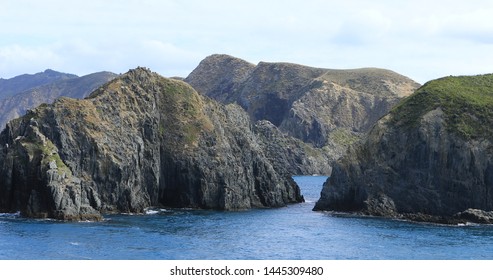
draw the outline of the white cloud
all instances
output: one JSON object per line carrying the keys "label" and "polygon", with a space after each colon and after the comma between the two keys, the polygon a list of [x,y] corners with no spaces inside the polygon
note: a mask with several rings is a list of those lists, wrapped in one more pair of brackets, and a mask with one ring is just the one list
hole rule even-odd
{"label": "white cloud", "polygon": [[264,61],[286,61],[326,68],[383,67],[402,73],[421,82],[450,74],[492,72],[489,68],[493,61],[488,55],[493,49],[493,21],[489,20],[493,12],[493,2],[476,0],[466,1],[431,1],[427,0],[397,1],[376,0],[372,1],[355,0],[339,1],[307,0],[260,1],[248,0],[229,1],[221,0],[155,1],[151,0],[105,1],[18,0],[5,3],[0,11],[0,76],[7,77],[23,73],[41,71],[48,68],[80,74],[104,70],[122,72],[139,65],[148,67],[162,74],[186,76],[204,57],[213,53],[227,53],[253,62]]}
{"label": "white cloud", "polygon": [[369,10],[364,10],[351,15],[348,18],[344,20],[335,36],[332,38],[334,43],[346,45],[357,45],[370,44],[378,42],[388,35],[392,22],[390,18],[385,15],[380,11],[373,9]]}
{"label": "white cloud", "polygon": [[453,37],[479,43],[493,44],[493,22],[491,18],[493,14],[493,9],[483,9],[461,14],[454,15],[441,22],[440,28],[445,34]]}
{"label": "white cloud", "polygon": [[44,46],[29,47],[17,45],[9,45],[7,46],[0,46],[0,77],[5,78],[9,78],[15,75],[25,73],[33,73],[42,71],[53,66],[55,67],[61,64],[61,58],[50,47]]}
{"label": "white cloud", "polygon": [[180,76],[185,77],[189,74],[190,70],[197,66],[197,61],[200,61],[204,56],[178,47],[171,43],[157,40],[146,40],[134,46],[132,50],[129,50],[129,54],[138,53],[143,54],[132,59],[140,65],[149,67],[153,70],[167,76]]}

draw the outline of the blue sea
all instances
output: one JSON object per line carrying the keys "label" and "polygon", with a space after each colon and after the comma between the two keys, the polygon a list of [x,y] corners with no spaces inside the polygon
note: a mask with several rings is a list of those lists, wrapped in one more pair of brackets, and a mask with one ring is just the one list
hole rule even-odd
{"label": "blue sea", "polygon": [[218,259],[248,259],[252,260],[267,259],[310,259],[327,260],[350,259],[386,259],[390,260],[429,259],[493,259],[493,226],[477,225],[447,226],[377,218],[351,216],[312,211],[326,177],[320,176],[294,176],[307,202],[276,209],[259,209],[239,212],[175,209],[157,209],[149,211],[147,215],[108,215],[103,222],[84,222],[72,223],[49,220],[35,220],[25,219],[13,214],[0,214],[0,259],[29,260],[52,259],[60,260],[73,259],[81,260],[90,259],[104,260],[139,259],[147,260]]}

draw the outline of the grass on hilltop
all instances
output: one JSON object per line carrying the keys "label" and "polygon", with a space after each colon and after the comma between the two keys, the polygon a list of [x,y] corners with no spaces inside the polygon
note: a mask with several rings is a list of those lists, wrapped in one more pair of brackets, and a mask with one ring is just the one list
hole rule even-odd
{"label": "grass on hilltop", "polygon": [[493,74],[486,75],[449,77],[446,77],[428,82],[420,88],[412,95],[404,100],[391,111],[393,121],[396,125],[407,127],[411,126],[414,127],[418,126],[421,118],[426,113],[439,107],[444,111],[447,128],[450,132],[456,133],[466,139],[489,138],[493,138]]}

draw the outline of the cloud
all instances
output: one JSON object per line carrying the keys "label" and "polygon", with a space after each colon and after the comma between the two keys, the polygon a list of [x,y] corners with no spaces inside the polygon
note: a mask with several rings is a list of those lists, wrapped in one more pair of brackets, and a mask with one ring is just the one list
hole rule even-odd
{"label": "cloud", "polygon": [[444,21],[442,21],[440,27],[439,27],[444,34],[459,39],[463,39],[475,43],[493,44],[493,21],[490,19],[493,14],[493,9],[483,9],[461,14],[457,14],[449,17]]}
{"label": "cloud", "polygon": [[189,74],[190,70],[197,66],[199,61],[204,58],[203,54],[198,53],[180,48],[169,42],[154,40],[145,40],[132,47],[129,51],[130,54],[135,53],[141,53],[142,55],[134,58],[135,63],[140,63],[166,76],[180,76],[185,77]]}
{"label": "cloud", "polygon": [[186,76],[198,63],[204,55],[182,49],[170,43],[157,40],[134,41],[130,40],[104,41],[89,41],[82,39],[74,39],[69,41],[61,41],[46,45],[26,47],[14,44],[0,47],[0,72],[3,78],[9,78],[24,73],[36,73],[48,68],[71,73],[82,75],[105,70],[120,73],[139,66],[145,66],[165,76]]}
{"label": "cloud", "polygon": [[387,36],[392,24],[392,20],[379,10],[372,9],[368,10],[364,10],[348,16],[341,24],[338,31],[332,38],[333,42],[337,44],[348,45],[365,45],[380,41],[386,36]]}
{"label": "cloud", "polygon": [[35,73],[49,68],[49,65],[57,66],[61,63],[61,59],[58,54],[49,47],[43,46],[28,47],[14,44],[15,45],[0,46],[0,72],[3,78],[8,78],[21,73]]}
{"label": "cloud", "polygon": [[376,0],[372,1],[355,0],[339,1],[309,0],[298,1],[292,0],[265,1],[245,0],[231,1],[221,0],[199,1],[195,0],[181,1],[128,0],[123,2],[114,0],[102,1],[90,0],[79,2],[55,0],[38,1],[20,0],[3,3],[0,13],[3,23],[0,27],[0,76],[5,77],[52,68],[81,75],[102,70],[122,72],[139,65],[149,67],[160,74],[186,76],[204,57],[213,53],[227,53],[255,63],[262,61],[286,61],[326,68],[382,67],[397,71],[421,82],[450,74],[488,71],[493,59],[484,54],[491,53],[493,45],[493,22],[489,19],[493,11],[493,2],[475,0],[467,1],[431,1],[427,0],[397,1]]}

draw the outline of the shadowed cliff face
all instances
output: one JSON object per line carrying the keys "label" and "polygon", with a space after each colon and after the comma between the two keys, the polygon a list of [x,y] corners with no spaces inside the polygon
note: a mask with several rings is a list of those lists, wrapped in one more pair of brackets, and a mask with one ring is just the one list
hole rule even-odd
{"label": "shadowed cliff face", "polygon": [[410,95],[419,85],[410,79],[388,70],[371,68],[348,70],[335,70],[309,67],[290,63],[268,63],[264,62],[254,65],[240,59],[225,55],[211,55],[203,60],[199,65],[185,80],[199,92],[223,103],[236,103],[243,107],[254,121],[268,120],[286,134],[301,140],[323,150],[313,150],[319,154],[324,153],[332,160],[339,158],[351,144],[355,142],[363,133],[368,131],[375,122],[389,111],[402,97]]}
{"label": "shadowed cliff face", "polygon": [[28,217],[50,217],[69,220],[98,219],[101,213],[120,212],[143,212],[146,207],[157,206],[205,208],[231,210],[246,209],[254,207],[277,207],[303,200],[298,187],[282,164],[275,164],[267,158],[263,148],[262,137],[257,136],[247,114],[237,105],[223,106],[198,94],[185,83],[164,78],[143,68],[137,68],[101,87],[84,100],[61,98],[51,105],[44,105],[28,112],[24,117],[10,122],[0,136],[1,151],[0,156],[0,211],[20,211]]}
{"label": "shadowed cliff face", "polygon": [[440,221],[440,217],[444,217],[444,221],[470,208],[488,211],[493,210],[493,135],[491,127],[493,127],[493,75],[470,77],[449,77],[429,82],[408,98],[377,123],[362,142],[350,149],[347,155],[334,166],[332,177],[325,183],[320,199],[314,208],[318,210],[356,211],[368,214],[395,217],[403,217],[420,220]]}

